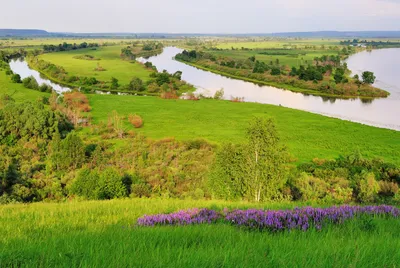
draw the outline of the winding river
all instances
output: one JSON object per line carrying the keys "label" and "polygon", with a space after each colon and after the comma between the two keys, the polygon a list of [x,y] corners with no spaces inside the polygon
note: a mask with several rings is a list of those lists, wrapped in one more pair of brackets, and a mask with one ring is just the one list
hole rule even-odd
{"label": "winding river", "polygon": [[[146,59],[137,59],[143,62],[148,61],[152,62],[159,71],[166,70],[170,73],[182,71],[182,79],[196,86],[197,92],[207,95],[212,95],[218,90],[223,88],[225,93],[224,99],[235,97],[244,97],[244,101],[271,104],[307,111],[328,116],[379,127],[400,130],[400,69],[396,66],[400,61],[400,49],[386,49],[361,52],[350,57],[347,61],[349,68],[355,73],[360,73],[365,70],[373,71],[378,78],[375,85],[392,93],[388,98],[371,100],[367,101],[358,99],[339,99],[306,95],[268,86],[262,86],[239,80],[226,77],[196,68],[174,60],[174,56],[183,50],[175,47],[166,47],[162,54]],[[21,60],[14,60],[9,64],[13,72],[20,74],[22,78],[32,75],[38,80],[39,84],[45,83],[50,85],[59,93],[71,90],[41,77],[37,71],[30,69],[26,62]]]}
{"label": "winding river", "polygon": [[[167,47],[162,54],[146,59],[141,59],[142,62],[149,61],[155,65],[159,71],[166,70],[171,74],[179,70],[183,72],[182,79],[194,85],[198,88],[198,92],[213,95],[215,91],[223,88],[225,93],[224,99],[229,99],[232,97],[244,97],[244,101],[263,103],[277,105],[311,112],[333,117],[389,129],[400,130],[400,68],[395,67],[400,61],[400,49],[393,49],[375,50],[371,52],[364,52],[353,55],[347,60],[349,68],[355,73],[358,73],[365,69],[374,71],[378,79],[376,85],[390,92],[390,97],[383,99],[376,99],[367,101],[358,99],[342,99],[322,97],[306,95],[268,86],[261,86],[248,82],[226,77],[206,71],[201,70],[177,61],[173,60],[174,56],[183,50],[175,47]],[[390,68],[390,73],[386,72]]]}

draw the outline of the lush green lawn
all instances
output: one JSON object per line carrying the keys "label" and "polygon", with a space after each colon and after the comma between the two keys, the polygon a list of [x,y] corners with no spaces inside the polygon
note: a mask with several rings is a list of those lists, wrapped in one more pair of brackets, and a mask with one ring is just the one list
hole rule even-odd
{"label": "lush green lawn", "polygon": [[41,97],[45,96],[49,96],[49,94],[25,88],[22,84],[16,84],[11,82],[10,77],[5,75],[5,71],[1,70],[0,71],[0,95],[7,94],[11,96],[17,101],[21,102],[24,101],[31,100],[35,100]]}
{"label": "lush green lawn", "polygon": [[[292,109],[263,104],[249,103],[234,103],[227,101],[205,100],[196,101],[178,100],[165,100],[154,97],[147,97],[104,95],[89,95],[90,104],[92,108],[92,115],[95,123],[106,122],[109,114],[114,110],[125,116],[136,113],[144,118],[144,127],[138,131],[142,132],[149,137],[154,138],[175,137],[182,140],[200,138],[219,143],[228,141],[235,142],[242,142],[245,137],[245,129],[250,119],[255,116],[262,116],[274,118],[283,141],[288,145],[292,154],[301,161],[309,161],[315,158],[334,158],[342,154],[351,153],[358,149],[367,157],[381,157],[393,163],[400,164],[400,132],[372,127]],[[126,119],[126,128],[131,128]]]}
{"label": "lush green lawn", "polygon": [[0,267],[197,267],[379,267],[394,267],[400,263],[400,256],[398,249],[400,245],[400,220],[375,219],[368,225],[358,219],[341,226],[328,227],[319,232],[313,230],[306,232],[297,231],[273,234],[266,232],[249,231],[222,224],[179,227],[138,228],[134,226],[136,219],[144,214],[163,213],[194,207],[208,207],[216,209],[228,208],[288,208],[294,205],[252,204],[216,201],[164,200],[148,200],[129,199],[120,200],[56,204],[47,204],[43,203],[0,206]]}
{"label": "lush green lawn", "polygon": [[[149,80],[150,71],[141,64],[137,62],[124,61],[120,57],[121,49],[127,45],[121,46],[116,46],[100,47],[95,50],[89,49],[83,49],[71,51],[43,54],[39,58],[52,63],[63,67],[70,75],[92,77],[97,77],[95,78],[100,81],[109,82],[113,76],[118,79],[120,84],[128,84],[133,77],[138,77],[145,81]],[[101,60],[88,60],[75,58],[84,55],[90,55]],[[106,71],[95,71],[99,64]]]}

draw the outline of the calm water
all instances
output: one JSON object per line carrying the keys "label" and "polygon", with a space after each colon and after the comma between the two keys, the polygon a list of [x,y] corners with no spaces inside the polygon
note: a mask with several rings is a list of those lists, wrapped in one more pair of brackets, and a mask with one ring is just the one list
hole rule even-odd
{"label": "calm water", "polygon": [[22,77],[20,78],[23,79],[27,77],[32,76],[36,79],[39,85],[44,84],[50,85],[58,94],[65,92],[72,90],[70,88],[59,85],[54,83],[47,79],[41,77],[41,74],[35,70],[30,69],[27,63],[27,62],[22,59],[12,59],[10,63],[10,67],[13,72],[18,74]]}
{"label": "calm water", "polygon": [[167,47],[162,54],[146,59],[140,59],[141,62],[149,61],[153,63],[159,71],[166,70],[171,74],[179,70],[183,72],[182,79],[196,86],[199,92],[206,93],[213,95],[215,91],[223,88],[225,93],[225,99],[229,99],[232,97],[244,97],[246,102],[254,102],[278,105],[303,110],[328,116],[380,127],[400,130],[400,68],[396,68],[396,64],[400,63],[400,49],[395,49],[375,50],[372,52],[362,52],[351,57],[348,61],[349,68],[355,72],[360,72],[364,69],[374,71],[378,78],[377,85],[391,92],[391,96],[385,99],[377,99],[370,101],[362,101],[359,99],[352,99],[348,100],[310,96],[268,86],[261,86],[248,82],[229,78],[198,69],[174,60],[172,58],[183,50],[173,47]]}

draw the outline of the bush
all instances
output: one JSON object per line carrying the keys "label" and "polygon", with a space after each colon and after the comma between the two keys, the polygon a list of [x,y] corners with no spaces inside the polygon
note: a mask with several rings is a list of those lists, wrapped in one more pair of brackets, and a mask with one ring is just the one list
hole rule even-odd
{"label": "bush", "polygon": [[24,86],[25,87],[29,89],[31,89],[38,90],[39,88],[38,82],[36,80],[33,76],[29,76],[31,77],[28,77],[22,80],[22,82]]}
{"label": "bush", "polygon": [[22,82],[21,78],[19,74],[13,74],[11,77],[11,81],[14,83],[22,83]]}
{"label": "bush", "polygon": [[295,179],[294,184],[294,185],[298,190],[301,195],[301,199],[305,201],[313,201],[321,199],[325,197],[327,193],[329,188],[329,184],[322,180],[318,178],[309,175],[305,173],[302,173],[299,178]]}
{"label": "bush", "polygon": [[384,181],[380,181],[379,184],[379,194],[380,196],[389,197],[394,197],[399,191],[399,187],[397,183]]}
{"label": "bush", "polygon": [[131,115],[133,114],[129,115],[128,119],[131,124],[136,128],[141,128],[143,125],[143,120],[140,116],[135,114],[136,115]]}
{"label": "bush", "polygon": [[221,90],[217,90],[214,95],[214,99],[218,99],[217,100],[223,99],[224,95],[224,89],[219,89]]}
{"label": "bush", "polygon": [[53,89],[50,85],[44,84],[43,84],[39,86],[39,91],[44,92],[50,93],[54,90]]}
{"label": "bush", "polygon": [[364,174],[362,179],[360,180],[359,185],[359,192],[358,197],[361,202],[365,202],[366,203],[375,201],[377,195],[380,189],[379,188],[379,184],[375,179],[375,175],[372,173],[366,173],[368,174]]}
{"label": "bush", "polygon": [[143,82],[140,78],[134,77],[130,82],[128,86],[128,89],[132,91],[136,91],[141,92],[145,90],[145,87]]}

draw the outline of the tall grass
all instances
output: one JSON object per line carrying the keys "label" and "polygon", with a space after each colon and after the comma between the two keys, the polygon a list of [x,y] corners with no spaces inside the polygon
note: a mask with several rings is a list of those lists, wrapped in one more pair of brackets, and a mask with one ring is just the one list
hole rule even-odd
{"label": "tall grass", "polygon": [[205,207],[219,209],[226,207],[233,208],[292,208],[294,204],[254,204],[235,202],[211,201],[149,200],[131,199],[125,200],[78,202],[59,204],[40,203],[25,205],[0,206],[0,267],[124,267],[316,267],[395,267],[400,261],[398,250],[400,245],[399,220],[377,219],[351,221],[341,226],[332,226],[321,231],[271,233],[265,232],[248,231],[220,224],[177,227],[135,228],[136,219],[144,214],[165,213],[192,207]]}

